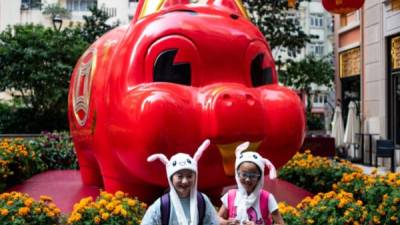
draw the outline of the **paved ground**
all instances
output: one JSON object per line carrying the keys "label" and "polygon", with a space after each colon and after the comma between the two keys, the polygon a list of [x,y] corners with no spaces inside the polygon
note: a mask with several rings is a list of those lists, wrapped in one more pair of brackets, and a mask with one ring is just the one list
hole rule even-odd
{"label": "paved ground", "polygon": [[[369,174],[371,174],[374,168],[375,169],[376,167],[373,167],[360,164],[353,164],[355,165],[362,168],[364,172],[364,173]],[[378,174],[384,174],[390,172],[390,168],[386,167],[377,167],[378,170]],[[400,172],[400,167],[397,167],[396,170],[396,172]]]}

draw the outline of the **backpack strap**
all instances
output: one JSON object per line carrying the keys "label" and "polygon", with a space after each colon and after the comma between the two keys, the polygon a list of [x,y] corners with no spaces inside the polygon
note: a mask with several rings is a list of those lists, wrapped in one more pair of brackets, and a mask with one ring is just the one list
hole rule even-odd
{"label": "backpack strap", "polygon": [[[164,225],[168,225],[169,223],[171,206],[169,193],[165,193],[167,194],[162,195],[161,200],[160,198],[161,204],[160,203],[161,220],[161,224]],[[199,225],[203,225],[205,216],[206,206],[204,196],[199,192],[197,192],[197,203],[198,201],[197,208],[198,206]]]}
{"label": "backpack strap", "polygon": [[236,207],[234,205],[237,189],[232,189],[228,191],[228,196],[227,200],[228,206],[228,218],[235,218],[236,216]]}
{"label": "backpack strap", "polygon": [[268,191],[262,190],[260,193],[260,209],[262,216],[265,225],[271,225],[272,223],[272,222],[269,211],[268,205],[269,197],[269,193]]}
{"label": "backpack strap", "polygon": [[199,219],[198,223],[199,225],[203,225],[204,221],[205,214],[206,208],[205,200],[203,194],[199,192],[197,192],[197,199],[198,213]]}
{"label": "backpack strap", "polygon": [[169,221],[170,213],[170,198],[169,193],[165,193],[161,198],[160,200],[161,202],[160,206],[161,218],[161,224],[164,225],[168,225]]}

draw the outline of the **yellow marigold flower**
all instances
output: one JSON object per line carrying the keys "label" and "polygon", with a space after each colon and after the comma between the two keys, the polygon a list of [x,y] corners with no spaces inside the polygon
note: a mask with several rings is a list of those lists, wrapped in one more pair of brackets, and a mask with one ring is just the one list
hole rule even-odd
{"label": "yellow marigold flower", "polygon": [[113,214],[117,215],[120,214],[122,207],[123,206],[119,205],[118,206],[117,205],[113,211]]}
{"label": "yellow marigold flower", "polygon": [[106,205],[106,209],[110,211],[112,211],[114,208],[115,207],[113,203],[111,203],[113,202],[109,203]]}
{"label": "yellow marigold flower", "polygon": [[50,211],[45,214],[49,217],[54,217],[55,215],[55,213],[51,211]]}
{"label": "yellow marigold flower", "polygon": [[101,221],[101,220],[97,215],[94,219],[95,224],[99,224]]}
{"label": "yellow marigold flower", "polygon": [[6,204],[9,206],[12,206],[14,202],[10,200],[8,201],[7,202]]}
{"label": "yellow marigold flower", "polygon": [[101,217],[103,220],[107,220],[109,217],[110,216],[109,213],[103,213],[102,215],[101,213]]}
{"label": "yellow marigold flower", "polygon": [[27,207],[30,207],[32,205],[33,201],[31,198],[29,198],[24,201],[24,205]]}
{"label": "yellow marigold flower", "polygon": [[30,209],[26,207],[23,207],[18,210],[18,215],[23,216],[27,215],[29,213]]}
{"label": "yellow marigold flower", "polygon": [[101,206],[103,206],[107,205],[108,202],[106,200],[102,199],[97,203]]}
{"label": "yellow marigold flower", "polygon": [[373,222],[376,224],[380,224],[380,218],[377,216],[373,216]]}
{"label": "yellow marigold flower", "polygon": [[307,224],[313,224],[314,222],[314,220],[312,219],[307,219]]}
{"label": "yellow marigold flower", "polygon": [[118,190],[115,194],[116,197],[120,199],[124,197],[125,194],[123,193],[125,192],[119,191]]}
{"label": "yellow marigold flower", "polygon": [[48,206],[50,209],[54,209],[57,208],[55,204],[53,203],[49,203]]}
{"label": "yellow marigold flower", "polygon": [[128,199],[127,203],[128,203],[129,206],[134,207],[136,205],[136,201],[132,199]]}
{"label": "yellow marigold flower", "polygon": [[391,218],[389,218],[393,221],[396,221],[397,219],[397,217],[395,216],[391,216]]}
{"label": "yellow marigold flower", "polygon": [[122,207],[121,211],[121,215],[124,217],[126,217],[128,214],[128,212],[124,209]]}
{"label": "yellow marigold flower", "polygon": [[40,214],[42,212],[41,208],[35,208],[34,211],[35,214]]}
{"label": "yellow marigold flower", "polygon": [[7,216],[9,212],[8,209],[0,209],[0,214],[3,216]]}
{"label": "yellow marigold flower", "polygon": [[41,195],[40,198],[40,200],[47,202],[51,202],[54,200],[50,197],[45,195]]}

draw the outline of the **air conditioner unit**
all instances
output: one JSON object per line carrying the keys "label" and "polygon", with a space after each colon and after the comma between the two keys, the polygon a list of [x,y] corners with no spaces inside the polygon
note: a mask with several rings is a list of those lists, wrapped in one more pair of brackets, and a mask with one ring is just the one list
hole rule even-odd
{"label": "air conditioner unit", "polygon": [[29,4],[27,3],[21,3],[21,10],[28,10],[29,8]]}

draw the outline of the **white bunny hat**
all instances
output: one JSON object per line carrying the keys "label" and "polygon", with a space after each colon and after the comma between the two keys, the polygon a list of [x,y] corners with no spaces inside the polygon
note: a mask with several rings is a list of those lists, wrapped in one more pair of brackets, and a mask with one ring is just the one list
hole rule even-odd
{"label": "white bunny hat", "polygon": [[197,182],[198,178],[197,163],[201,157],[203,153],[208,147],[210,144],[210,140],[206,139],[199,147],[193,157],[193,159],[190,155],[183,153],[178,153],[174,155],[168,160],[164,154],[153,154],[147,158],[148,163],[157,159],[161,160],[166,166],[167,176],[170,188],[170,196],[171,202],[174,208],[179,224],[185,225],[189,225],[188,221],[187,221],[178,195],[172,183],[172,176],[178,171],[185,169],[191,170],[196,173],[195,183],[193,185],[190,194],[190,203],[191,225],[197,225],[198,221],[197,198]]}
{"label": "white bunny hat", "polygon": [[[235,166],[235,177],[238,187],[238,191],[235,200],[235,206],[237,206],[237,215],[236,219],[242,222],[248,220],[247,209],[254,205],[259,203],[259,199],[260,193],[264,185],[264,170],[266,165],[269,170],[269,175],[270,179],[275,179],[277,175],[276,170],[273,164],[267,159],[262,157],[259,153],[250,151],[244,152],[249,146],[249,142],[244,142],[237,147],[235,153],[236,157]],[[258,167],[261,172],[261,176],[253,192],[249,196],[245,189],[241,183],[238,173],[239,166],[244,162],[249,162],[254,163]]]}

